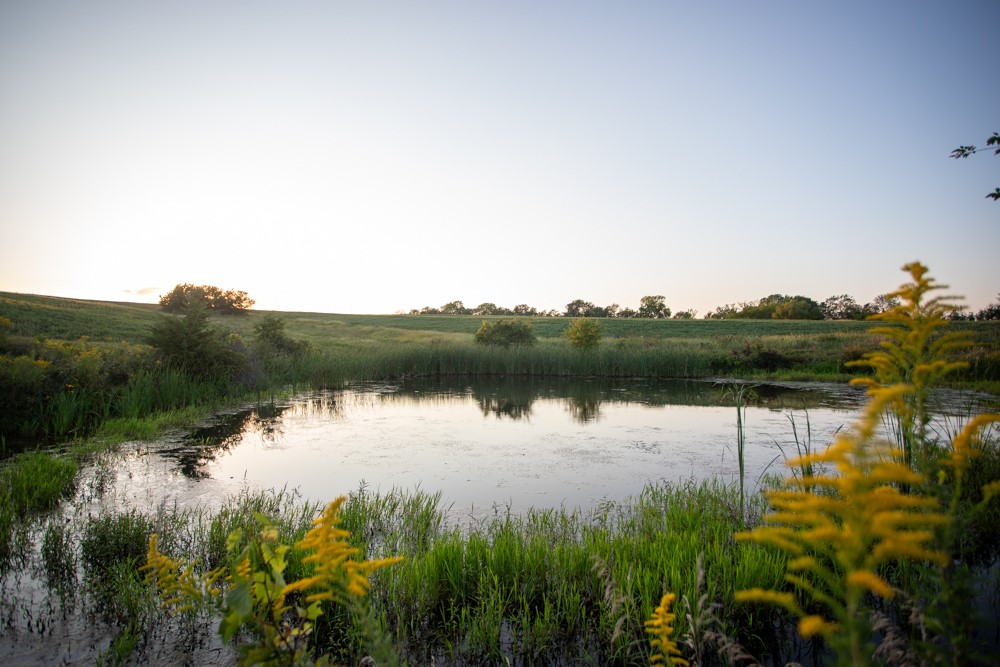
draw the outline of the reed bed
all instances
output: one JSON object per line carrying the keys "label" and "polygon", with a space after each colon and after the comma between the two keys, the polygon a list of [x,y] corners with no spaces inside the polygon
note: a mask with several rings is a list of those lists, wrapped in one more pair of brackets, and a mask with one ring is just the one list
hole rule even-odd
{"label": "reed bed", "polygon": [[[649,659],[642,625],[664,589],[698,599],[697,562],[703,560],[706,575],[702,592],[730,612],[724,622],[747,641],[770,634],[776,615],[730,605],[734,592],[745,586],[779,585],[785,558],[770,549],[733,543],[732,535],[742,524],[738,489],[718,482],[690,483],[683,485],[650,484],[635,498],[586,512],[570,508],[532,510],[517,516],[498,506],[486,515],[455,520],[440,505],[440,496],[421,492],[374,494],[362,489],[349,496],[343,525],[353,533],[365,559],[404,553],[407,560],[372,577],[371,609],[402,652],[421,665],[433,658],[461,663],[548,660],[625,664]],[[757,496],[750,500],[749,513],[755,518],[764,509]]]}

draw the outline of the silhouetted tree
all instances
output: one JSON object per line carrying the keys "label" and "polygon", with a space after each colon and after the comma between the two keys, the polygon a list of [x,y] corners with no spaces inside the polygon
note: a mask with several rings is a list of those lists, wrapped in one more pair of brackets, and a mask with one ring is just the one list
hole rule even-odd
{"label": "silhouetted tree", "polygon": [[194,306],[221,313],[236,314],[243,314],[255,304],[254,300],[249,298],[246,292],[234,290],[223,290],[217,287],[209,285],[196,286],[189,284],[178,284],[172,291],[160,297],[159,303],[164,311],[176,313],[186,311]]}

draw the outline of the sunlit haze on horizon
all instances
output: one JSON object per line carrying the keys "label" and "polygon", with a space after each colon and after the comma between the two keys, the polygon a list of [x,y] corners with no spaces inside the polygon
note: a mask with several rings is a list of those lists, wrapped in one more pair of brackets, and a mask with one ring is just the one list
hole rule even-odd
{"label": "sunlit haze on horizon", "polygon": [[1000,158],[987,151],[956,162],[948,154],[960,144],[980,145],[1000,127],[1000,43],[995,28],[996,2],[435,2],[66,2],[27,0],[0,3],[0,290],[93,299],[152,302],[180,282],[248,291],[259,309],[351,313],[390,313],[457,301],[562,310],[572,299],[636,308],[644,295],[663,295],[673,311],[694,308],[702,315],[721,305],[783,292],[822,300],[845,292],[863,303],[905,281],[901,265],[919,259],[975,311],[995,301],[1000,290],[1000,204],[984,197],[1000,185]]}

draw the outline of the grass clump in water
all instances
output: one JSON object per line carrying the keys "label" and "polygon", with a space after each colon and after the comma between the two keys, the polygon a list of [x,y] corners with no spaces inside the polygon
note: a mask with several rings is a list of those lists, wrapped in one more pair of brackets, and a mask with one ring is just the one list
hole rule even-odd
{"label": "grass clump in water", "polygon": [[0,466],[0,569],[5,569],[11,560],[26,548],[23,532],[27,518],[34,514],[55,508],[61,500],[72,493],[76,485],[77,464],[71,459],[44,452],[36,451],[16,455]]}

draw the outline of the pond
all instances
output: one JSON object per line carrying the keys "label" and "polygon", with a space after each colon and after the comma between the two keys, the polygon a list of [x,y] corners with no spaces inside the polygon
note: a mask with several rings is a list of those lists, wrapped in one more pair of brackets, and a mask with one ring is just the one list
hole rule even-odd
{"label": "pond", "polygon": [[[732,382],[497,378],[420,380],[393,384],[361,384],[340,390],[304,394],[279,404],[261,405],[218,417],[214,423],[146,445],[119,465],[115,473],[133,504],[210,505],[245,486],[296,489],[307,499],[323,502],[365,486],[370,490],[413,489],[442,493],[444,505],[461,514],[505,508],[519,513],[529,507],[592,507],[639,493],[648,481],[715,478],[738,480],[737,419]],[[766,473],[784,474],[784,457],[796,455],[796,441],[823,448],[856,418],[865,399],[864,392],[843,384],[748,384],[744,417],[746,482],[751,490]],[[967,409],[968,397],[942,395],[948,412],[960,413]]]}
{"label": "pond", "polygon": [[[0,664],[91,664],[111,649],[112,631],[94,620],[98,602],[82,603],[75,590],[52,589],[38,551],[53,525],[77,533],[91,518],[132,509],[158,516],[158,507],[214,510],[244,489],[296,489],[304,498],[322,503],[365,486],[371,491],[420,490],[442,493],[442,507],[450,507],[449,517],[459,524],[498,512],[561,507],[589,510],[639,494],[648,482],[713,478],[738,480],[736,392],[742,387],[748,404],[744,414],[746,484],[752,491],[765,473],[784,474],[783,458],[796,452],[796,441],[824,448],[839,430],[853,423],[865,401],[864,392],[846,385],[803,383],[739,384],[733,381],[664,381],[501,378],[455,378],[347,386],[343,390],[305,393],[281,402],[260,403],[219,415],[201,427],[124,447],[119,454],[102,455],[82,472],[77,496],[30,534],[34,546],[24,566],[0,577],[0,619],[9,631],[0,634]],[[233,664],[233,647],[221,644],[209,623],[197,630],[164,626],[143,639],[142,654],[153,663]],[[941,428],[974,409],[975,396],[938,391],[935,410],[944,416]]]}

